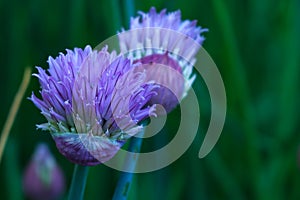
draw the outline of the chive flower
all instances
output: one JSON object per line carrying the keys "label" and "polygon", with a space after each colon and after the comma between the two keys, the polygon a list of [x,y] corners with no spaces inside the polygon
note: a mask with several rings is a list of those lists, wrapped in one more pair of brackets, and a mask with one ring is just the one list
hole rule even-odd
{"label": "chive flower", "polygon": [[38,200],[42,199],[47,200],[52,200],[59,199],[63,194],[65,190],[65,178],[60,168],[56,162],[47,145],[41,142],[36,148],[32,158],[25,170],[23,178],[23,189],[26,196],[33,200]]}
{"label": "chive flower", "polygon": [[[197,21],[182,20],[180,10],[168,13],[166,9],[159,12],[153,7],[147,13],[139,12],[139,16],[131,18],[129,31],[124,30],[118,34],[121,52],[125,55],[133,59],[135,64],[139,62],[143,64],[143,69],[147,69],[147,80],[153,80],[162,87],[154,89],[158,94],[149,101],[150,105],[157,104],[161,104],[168,113],[175,108],[181,100],[185,97],[193,82],[196,76],[192,74],[193,65],[196,61],[195,57],[205,38],[201,34],[208,30],[197,26]],[[166,67],[171,68],[166,71]]]}
{"label": "chive flower", "polygon": [[38,73],[34,74],[38,79],[41,87],[39,98],[33,93],[30,98],[36,107],[40,110],[42,115],[47,119],[46,123],[37,125],[39,129],[50,131],[53,138],[60,153],[73,163],[84,165],[96,165],[104,162],[112,158],[118,151],[126,141],[127,139],[141,131],[141,121],[151,116],[155,116],[155,105],[149,105],[148,103],[151,98],[157,94],[154,90],[158,87],[146,81],[146,72],[134,70],[139,63],[134,63],[129,59],[121,56],[117,56],[115,52],[108,52],[106,47],[99,51],[92,50],[90,46],[86,46],[84,49],[76,48],[72,51],[68,49],[66,54],[61,53],[57,58],[48,57],[49,70],[45,70],[37,66]]}

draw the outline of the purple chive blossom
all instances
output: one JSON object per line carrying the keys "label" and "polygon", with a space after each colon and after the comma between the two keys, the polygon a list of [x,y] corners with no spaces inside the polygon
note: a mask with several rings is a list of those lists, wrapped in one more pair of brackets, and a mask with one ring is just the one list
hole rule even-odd
{"label": "purple chive blossom", "polygon": [[[148,13],[139,12],[140,16],[131,19],[130,28],[127,32],[123,30],[119,35],[120,47],[122,53],[134,59],[134,62],[141,62],[147,70],[147,80],[153,80],[163,86],[156,89],[155,90],[158,94],[151,99],[150,104],[154,104],[157,103],[163,105],[167,112],[169,112],[184,98],[191,86],[196,76],[192,74],[192,68],[196,61],[195,57],[205,38],[201,34],[207,30],[197,26],[197,21],[181,20],[181,14],[180,10],[169,13],[165,9],[158,13],[153,6]],[[173,69],[166,74],[162,74],[165,70],[160,69],[164,66],[163,65]],[[181,74],[181,78],[177,75],[172,74],[177,73]]]}
{"label": "purple chive blossom", "polygon": [[33,200],[38,200],[42,199],[47,200],[52,200],[59,199],[62,195],[65,190],[65,181],[64,176],[62,172],[48,148],[46,144],[41,143],[37,147],[31,160],[26,169],[24,173],[23,180],[23,189],[26,196]]}
{"label": "purple chive blossom", "polygon": [[121,56],[117,56],[115,52],[109,53],[106,47],[100,51],[93,51],[89,45],[83,49],[76,48],[72,51],[68,50],[66,55],[62,54],[55,58],[49,57],[49,69],[46,71],[37,66],[38,74],[33,74],[38,78],[41,85],[41,98],[36,97],[33,93],[30,99],[41,111],[48,122],[36,126],[39,128],[50,131],[58,149],[62,154],[72,162],[83,165],[96,165],[105,162],[115,155],[128,138],[136,134],[141,130],[142,126],[137,124],[151,115],[155,115],[155,105],[150,106],[147,104],[151,98],[157,94],[154,89],[158,87],[147,82],[145,72],[135,70],[139,64],[134,64],[128,59]]}

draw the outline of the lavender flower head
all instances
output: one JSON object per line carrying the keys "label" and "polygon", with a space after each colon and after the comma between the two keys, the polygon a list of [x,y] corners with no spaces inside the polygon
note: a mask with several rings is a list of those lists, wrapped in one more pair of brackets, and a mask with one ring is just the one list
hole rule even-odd
{"label": "lavender flower head", "polygon": [[83,165],[96,165],[104,162],[112,158],[126,141],[130,137],[138,133],[141,129],[140,122],[150,116],[155,114],[155,105],[147,105],[148,101],[157,93],[154,90],[156,86],[147,82],[145,72],[135,70],[137,64],[133,64],[130,60],[121,56],[117,56],[115,52],[109,53],[105,47],[100,51],[93,51],[89,45],[83,49],[75,48],[74,51],[68,50],[65,56],[62,52],[57,58],[48,57],[49,69],[46,71],[37,66],[38,73],[33,75],[39,79],[41,87],[41,99],[32,94],[31,99],[35,106],[39,108],[48,122],[43,124],[37,125],[38,128],[50,131],[58,149],[64,156],[72,162]]}
{"label": "lavender flower head", "polygon": [[[165,9],[159,12],[158,13],[153,6],[148,13],[139,12],[140,16],[131,19],[129,31],[123,31],[118,34],[121,52],[129,57],[133,58],[135,62],[140,62],[144,65],[143,68],[147,70],[147,80],[155,80],[158,84],[163,86],[154,90],[159,94],[150,99],[150,104],[160,104],[169,112],[174,109],[181,100],[185,97],[193,82],[196,76],[192,74],[193,65],[194,65],[196,61],[195,57],[205,38],[201,34],[207,30],[196,26],[197,21],[181,20],[181,14],[180,10],[169,13]],[[169,68],[167,71],[165,67]]]}
{"label": "lavender flower head", "polygon": [[59,199],[62,195],[65,189],[65,179],[63,174],[60,168],[57,164],[54,158],[48,148],[46,144],[41,143],[37,146],[33,156],[25,171],[23,179],[23,188],[24,192],[30,199],[37,200],[43,199],[46,200],[50,200]]}

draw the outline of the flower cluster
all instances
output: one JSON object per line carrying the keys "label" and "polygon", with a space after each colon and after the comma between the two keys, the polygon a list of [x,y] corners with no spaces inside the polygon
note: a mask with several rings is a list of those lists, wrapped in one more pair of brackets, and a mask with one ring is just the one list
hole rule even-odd
{"label": "flower cluster", "polygon": [[[84,50],[78,49],[72,51],[68,50],[66,55],[61,54],[56,58],[48,57],[49,68],[47,72],[38,66],[38,74],[33,74],[39,79],[41,87],[41,100],[32,94],[31,99],[48,121],[48,123],[38,125],[38,128],[50,131],[60,152],[70,160],[70,161],[84,165],[95,165],[106,161],[112,157],[119,149],[127,138],[138,133],[142,127],[137,124],[150,115],[154,114],[155,105],[149,106],[145,106],[151,97],[156,94],[153,90],[156,86],[149,84],[137,84],[140,83],[145,83],[145,74],[131,70],[135,65],[128,59],[121,56],[117,57],[114,52],[109,53],[106,48],[99,51],[92,51],[91,47],[87,46]],[[128,102],[129,107],[123,107],[124,102]]]}
{"label": "flower cluster", "polygon": [[37,66],[38,73],[33,75],[39,79],[41,87],[40,98],[33,94],[30,99],[49,122],[36,126],[41,129],[50,131],[59,151],[72,162],[83,165],[94,165],[105,162],[115,155],[127,139],[141,131],[142,127],[141,122],[150,116],[157,116],[156,105],[160,103],[169,113],[182,100],[191,86],[195,77],[192,73],[192,69],[196,54],[205,38],[200,34],[206,30],[196,26],[196,21],[182,21],[180,11],[169,13],[164,10],[158,13],[152,7],[148,13],[140,13],[141,17],[131,18],[130,30],[118,33],[121,52],[120,56],[113,52],[109,52],[106,47],[99,51],[93,50],[89,45],[82,49],[67,50],[66,54],[60,54],[57,58],[48,57],[49,68],[47,71]]}
{"label": "flower cluster", "polygon": [[196,60],[195,57],[205,38],[201,34],[207,30],[196,26],[197,21],[181,20],[181,13],[179,10],[174,12],[167,13],[166,8],[160,12],[156,12],[156,10],[153,6],[148,13],[139,12],[140,16],[131,19],[130,30],[119,33],[120,46],[121,52],[129,57],[133,58],[134,62],[139,62],[143,63],[143,69],[148,69],[147,78],[149,80],[155,80],[155,82],[163,86],[156,89],[158,95],[152,98],[150,102],[152,104],[160,104],[169,112],[174,109],[181,100],[185,97],[195,78],[195,75],[192,75],[192,70]]}

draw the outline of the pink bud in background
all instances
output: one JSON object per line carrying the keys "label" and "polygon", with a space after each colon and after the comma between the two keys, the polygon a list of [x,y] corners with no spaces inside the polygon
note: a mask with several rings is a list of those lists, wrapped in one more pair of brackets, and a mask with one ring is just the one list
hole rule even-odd
{"label": "pink bud in background", "polygon": [[57,164],[49,149],[46,144],[40,143],[36,148],[33,156],[30,162],[26,168],[23,177],[23,188],[25,195],[29,198],[33,200],[52,200],[59,199],[65,191],[65,181],[63,173],[60,168]]}

